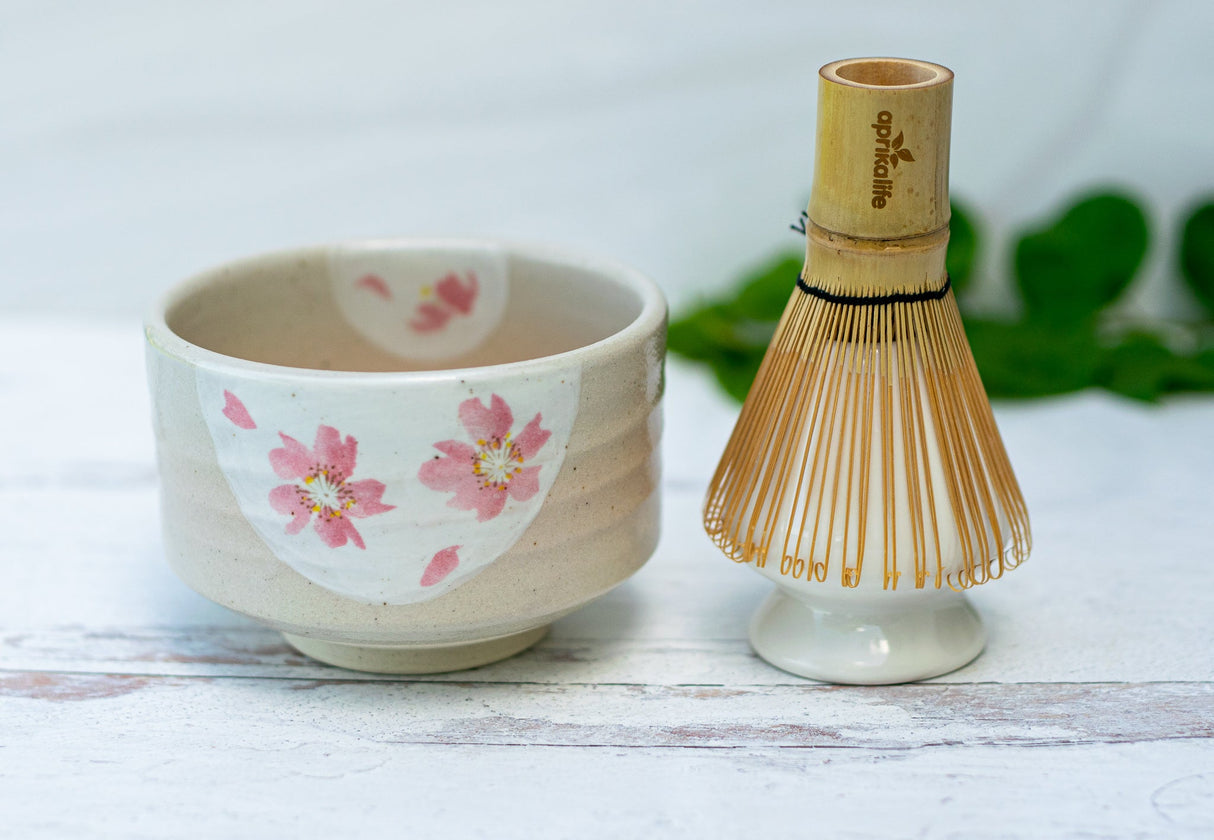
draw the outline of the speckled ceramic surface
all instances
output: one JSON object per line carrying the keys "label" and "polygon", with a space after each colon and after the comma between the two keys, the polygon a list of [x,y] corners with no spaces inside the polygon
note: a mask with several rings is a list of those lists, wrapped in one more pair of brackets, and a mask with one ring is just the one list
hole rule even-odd
{"label": "speckled ceramic surface", "polygon": [[329,662],[369,670],[416,672],[469,667],[509,655],[539,639],[548,623],[618,584],[643,564],[656,544],[658,524],[658,452],[666,304],[654,284],[628,269],[542,248],[464,241],[378,241],[279,253],[218,268],[175,288],[147,324],[149,376],[155,409],[166,549],[175,571],[197,592],[281,629],[299,649]]}

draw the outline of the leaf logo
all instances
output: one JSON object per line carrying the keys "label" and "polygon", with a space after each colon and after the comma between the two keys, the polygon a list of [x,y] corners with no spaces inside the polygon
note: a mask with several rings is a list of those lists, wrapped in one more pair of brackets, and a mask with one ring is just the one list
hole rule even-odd
{"label": "leaf logo", "polygon": [[877,210],[883,210],[894,197],[893,183],[893,174],[901,161],[912,162],[916,159],[911,151],[904,147],[905,139],[902,130],[893,137],[894,115],[888,111],[879,111],[871,127],[874,131],[874,142],[870,206]]}
{"label": "leaf logo", "polygon": [[913,162],[915,159],[909,149],[902,148],[904,141],[903,132],[899,132],[897,136],[890,142],[890,149],[894,154],[889,155],[889,163],[891,167],[896,168],[900,160]]}

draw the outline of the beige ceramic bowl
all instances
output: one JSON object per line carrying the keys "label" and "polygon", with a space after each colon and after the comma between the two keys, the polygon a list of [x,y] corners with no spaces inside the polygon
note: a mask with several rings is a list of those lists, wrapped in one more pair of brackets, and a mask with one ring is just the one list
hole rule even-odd
{"label": "beige ceramic bowl", "polygon": [[159,462],[166,553],[177,575],[205,597],[281,630],[297,649],[327,662],[365,670],[417,673],[471,667],[508,656],[539,640],[552,621],[610,590],[647,562],[658,537],[659,442],[666,306],[654,283],[626,268],[545,248],[476,241],[370,241],[280,253],[229,264],[188,281],[172,291],[147,323],[148,361]]}

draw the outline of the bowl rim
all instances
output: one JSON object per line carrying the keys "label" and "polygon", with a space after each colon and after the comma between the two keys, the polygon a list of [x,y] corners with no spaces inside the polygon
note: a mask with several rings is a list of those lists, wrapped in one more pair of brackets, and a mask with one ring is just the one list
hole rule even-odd
{"label": "bowl rim", "polygon": [[[177,282],[161,295],[143,322],[147,346],[198,368],[269,378],[390,385],[452,379],[480,379],[531,373],[548,366],[563,366],[613,354],[658,332],[667,319],[667,303],[659,286],[646,275],[617,261],[557,246],[487,237],[385,237],[347,240],[263,252],[224,262]],[[238,271],[260,262],[314,256],[342,247],[373,248],[434,248],[454,250],[491,247],[500,249],[508,258],[516,256],[597,273],[634,292],[641,300],[641,310],[625,326],[602,339],[561,353],[482,366],[408,371],[352,371],[294,367],[233,357],[189,342],[167,326],[167,313],[174,305],[211,284],[220,271]]]}

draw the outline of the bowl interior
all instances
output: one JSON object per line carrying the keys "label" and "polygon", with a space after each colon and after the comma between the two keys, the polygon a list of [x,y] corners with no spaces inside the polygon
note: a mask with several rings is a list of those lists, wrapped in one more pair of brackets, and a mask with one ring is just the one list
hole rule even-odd
{"label": "bowl interior", "polygon": [[[455,369],[537,359],[584,347],[621,332],[640,317],[647,306],[647,293],[620,272],[553,255],[505,250],[501,252],[506,291],[494,322],[472,348],[441,358],[413,358],[384,348],[356,326],[334,296],[344,293],[335,284],[330,249],[321,249],[255,258],[212,271],[183,286],[171,296],[163,312],[168,330],[191,344],[223,355],[255,362],[307,369],[366,372]],[[394,313],[390,307],[401,305],[385,295],[378,317],[406,329],[417,310],[415,300]],[[411,250],[399,247],[386,250],[380,259],[409,261]],[[459,329],[458,316],[449,328]]]}

